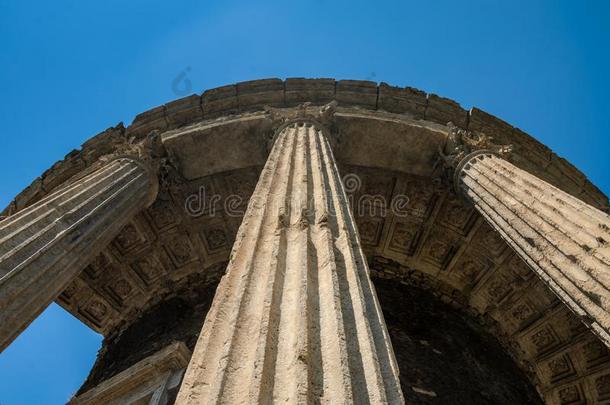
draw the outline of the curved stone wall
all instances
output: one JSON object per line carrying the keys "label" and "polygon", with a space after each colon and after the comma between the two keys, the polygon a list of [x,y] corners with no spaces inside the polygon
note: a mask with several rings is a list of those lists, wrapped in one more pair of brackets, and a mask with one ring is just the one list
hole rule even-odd
{"label": "curved stone wall", "polygon": [[427,289],[441,300],[468,313],[496,337],[534,383],[547,403],[574,403],[610,399],[610,356],[604,346],[558,301],[478,214],[446,186],[435,181],[437,152],[447,137],[447,122],[494,137],[496,143],[514,144],[513,163],[596,207],[607,211],[608,199],[575,168],[522,131],[478,109],[465,110],[451,100],[410,88],[398,88],[370,82],[324,79],[269,79],[226,86],[177,100],[138,115],[128,128],[120,124],[95,136],[52,167],[15,198],[2,215],[9,215],[35,202],[65,182],[79,176],[131,140],[145,138],[152,130],[160,131],[170,164],[162,171],[159,195],[154,204],[136,217],[58,298],[58,303],[95,330],[105,335],[107,342],[120,341],[153,307],[202,285],[212,291],[224,269],[241,217],[201,211],[195,215],[185,211],[185,202],[192,198],[239,196],[241,202],[235,208],[244,210],[268,153],[268,144],[273,132],[273,109],[296,110],[304,103],[320,105],[336,99],[338,105],[332,129],[335,154],[342,174],[354,174],[361,182],[351,195],[356,200],[363,195],[381,195],[388,201],[399,195],[408,195],[410,202],[406,216],[355,214],[361,241],[374,276]]}
{"label": "curved stone wall", "polygon": [[266,106],[293,107],[302,103],[323,104],[335,100],[342,106],[368,110],[389,112],[419,120],[424,120],[444,125],[450,121],[462,128],[485,133],[500,142],[515,144],[521,157],[521,165],[528,169],[533,169],[540,177],[588,203],[603,210],[608,210],[608,198],[577,169],[566,160],[556,155],[548,148],[523,131],[476,107],[466,111],[455,101],[409,87],[404,88],[367,81],[299,78],[289,78],[283,81],[279,79],[266,79],[243,82],[208,90],[199,95],[191,95],[154,108],[137,115],[126,129],[122,122],[92,137],[82,145],[81,149],[72,151],[45,172],[18,195],[1,215],[8,215],[38,200],[55,188],[95,162],[99,157],[112,152],[115,145],[131,137],[142,138],[152,130],[166,131],[182,127],[195,122],[264,109]]}

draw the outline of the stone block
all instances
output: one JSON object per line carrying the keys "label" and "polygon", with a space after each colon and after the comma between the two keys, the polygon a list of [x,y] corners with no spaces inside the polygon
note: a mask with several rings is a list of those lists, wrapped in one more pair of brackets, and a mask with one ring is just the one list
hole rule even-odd
{"label": "stone block", "polygon": [[603,194],[604,193],[592,183],[588,180],[586,180],[582,186],[581,198],[582,197],[586,196],[588,200],[582,198],[587,202],[588,202],[598,209],[610,214],[610,203],[607,196]]}
{"label": "stone block", "polygon": [[546,146],[540,142],[532,136],[521,130],[517,128],[513,128],[512,137],[515,144],[522,145],[524,150],[530,152],[535,153],[547,161],[551,160],[552,151]]}
{"label": "stone block", "polygon": [[512,143],[512,139],[513,127],[502,120],[476,107],[472,107],[470,111],[469,117],[468,130],[481,132],[493,138],[495,143],[504,143],[508,144]]}
{"label": "stone block", "polygon": [[43,185],[42,178],[38,177],[27,187],[20,193],[15,197],[15,209],[20,210],[28,206],[38,200],[44,195],[43,189]]}
{"label": "stone block", "polygon": [[316,104],[325,104],[333,100],[335,95],[335,83],[334,79],[321,78],[317,79],[293,78],[288,78],[285,83],[285,97],[286,105],[289,106],[297,105],[306,102],[310,102]]}
{"label": "stone block", "polygon": [[551,164],[555,165],[558,169],[564,176],[569,178],[573,181],[580,186],[584,185],[586,178],[584,174],[583,174],[574,166],[565,159],[553,153],[552,156]]}
{"label": "stone block", "polygon": [[194,94],[165,104],[165,108],[167,120],[170,127],[173,128],[185,125],[203,119],[203,113],[201,96],[195,95]]}
{"label": "stone block", "polygon": [[237,84],[237,93],[238,103],[240,111],[246,111],[250,110],[261,109],[265,106],[273,106],[280,107],[284,106],[284,84],[282,80],[278,79],[264,79],[251,81],[241,82]]}
{"label": "stone block", "polygon": [[342,80],[337,82],[336,87],[336,93],[335,98],[339,104],[348,105],[356,105],[371,109],[376,109],[377,105],[377,83],[369,81],[347,80]]}
{"label": "stone block", "polygon": [[378,107],[379,109],[394,113],[407,113],[418,119],[423,119],[427,104],[427,96],[425,92],[414,88],[408,87],[402,88],[389,85],[385,83],[381,83],[379,86],[379,94]]}
{"label": "stone block", "polygon": [[124,131],[123,123],[119,123],[116,127],[110,127],[85,141],[81,146],[82,150],[89,149],[94,149],[104,145],[121,136]]}
{"label": "stone block", "polygon": [[514,145],[513,152],[510,156],[513,157],[520,156],[521,158],[526,160],[534,165],[533,167],[537,168],[537,172],[543,171],[551,164],[550,160],[534,152],[529,151],[522,145]]}
{"label": "stone block", "polygon": [[43,173],[42,178],[42,185],[46,194],[82,171],[86,166],[85,162],[81,159],[80,153],[77,151],[73,151],[74,154],[66,156],[64,160],[56,162],[52,167]]}
{"label": "stone block", "polygon": [[237,86],[235,85],[229,85],[207,90],[202,94],[202,105],[203,113],[205,118],[216,117],[221,115],[234,113],[238,111]]}
{"label": "stone block", "polygon": [[431,121],[444,125],[450,122],[461,128],[466,128],[468,120],[468,112],[461,107],[458,103],[450,99],[438,96],[434,94],[428,94],[428,102],[425,114],[425,119]]}
{"label": "stone block", "polygon": [[9,204],[0,214],[0,221],[9,216],[13,214],[17,211],[15,202],[14,200],[9,203]]}
{"label": "stone block", "polygon": [[122,122],[117,125],[117,126],[109,128],[91,138],[82,144],[80,154],[86,165],[90,165],[101,156],[112,153],[114,150],[115,144],[124,140],[125,140],[125,129]]}
{"label": "stone block", "polygon": [[560,169],[558,165],[554,164],[550,164],[544,169],[544,173],[545,173],[549,176],[548,178],[540,173],[540,169],[536,172],[531,171],[529,172],[538,176],[538,175],[546,181],[551,184],[567,193],[577,197],[581,191],[581,185],[576,183],[570,178],[565,175]]}
{"label": "stone block", "polygon": [[166,117],[165,108],[164,104],[137,115],[132,124],[128,127],[126,132],[128,137],[135,137],[139,139],[146,137],[151,131],[156,130],[164,131],[164,130],[168,129],[168,123]]}

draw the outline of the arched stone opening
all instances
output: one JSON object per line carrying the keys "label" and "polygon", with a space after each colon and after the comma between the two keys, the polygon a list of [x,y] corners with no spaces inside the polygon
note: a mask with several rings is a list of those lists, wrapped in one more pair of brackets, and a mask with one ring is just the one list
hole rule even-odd
{"label": "arched stone opening", "polygon": [[470,315],[443,302],[428,291],[416,287],[377,278],[375,284],[401,373],[400,378],[405,401],[411,404],[542,404],[541,400],[529,378],[494,337]]}

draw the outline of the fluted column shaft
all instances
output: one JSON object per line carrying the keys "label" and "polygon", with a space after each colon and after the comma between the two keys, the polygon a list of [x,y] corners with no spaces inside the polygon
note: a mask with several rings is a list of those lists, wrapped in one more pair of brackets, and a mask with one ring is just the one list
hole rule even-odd
{"label": "fluted column shaft", "polygon": [[250,202],[234,246],[226,274],[218,287],[212,306],[207,316],[177,399],[177,404],[314,403],[342,404],[349,403],[403,403],[393,351],[357,235],[355,225],[330,147],[321,129],[313,122],[287,125],[278,135]]}
{"label": "fluted column shaft", "polygon": [[138,161],[125,157],[110,162],[88,175],[55,191],[40,201],[0,222],[0,352],[62,292],[69,283],[111,240],[132,217],[155,198],[157,185],[156,177]]}
{"label": "fluted column shaft", "polygon": [[494,154],[479,151],[465,158],[456,171],[456,185],[466,197],[472,201],[479,212],[504,238],[521,257],[556,294],[576,313],[610,346],[610,216],[549,184]]}

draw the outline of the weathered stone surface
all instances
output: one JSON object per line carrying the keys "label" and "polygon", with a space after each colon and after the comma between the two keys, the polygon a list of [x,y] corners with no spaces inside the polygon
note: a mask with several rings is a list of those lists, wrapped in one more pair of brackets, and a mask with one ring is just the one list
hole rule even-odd
{"label": "weathered stone surface", "polygon": [[223,114],[230,114],[235,112],[238,110],[237,87],[236,85],[229,85],[207,90],[202,94],[202,102],[204,117],[208,118],[212,117],[216,117]]}
{"label": "weathered stone surface", "polygon": [[[469,129],[483,132],[493,137],[499,143],[513,144],[519,153],[513,155],[513,162],[517,163],[519,167],[532,171],[538,176],[546,179],[554,185],[575,196],[581,196],[600,209],[608,210],[608,198],[586,179],[584,186],[585,192],[573,184],[559,184],[562,180],[545,173],[543,169],[547,167],[551,151],[528,134],[513,127],[496,117],[477,108],[473,107],[469,113]],[[214,119],[220,116],[238,113],[237,86],[233,84],[205,91],[202,98],[205,119]],[[161,106],[141,114],[135,119],[129,130],[129,135],[133,135],[133,131],[138,132],[137,136],[146,136],[154,127],[138,130],[138,126],[148,119],[157,119],[163,117],[165,113]],[[101,144],[91,145],[84,144],[79,156],[88,167],[98,157],[109,152],[103,152],[113,142],[105,142]],[[330,92],[331,82],[335,87],[333,79],[298,79],[287,79],[284,85],[286,99],[288,92],[289,85],[293,80],[297,83],[306,83],[305,87],[315,82],[316,90],[320,85],[324,88],[323,93],[325,98]],[[100,134],[108,133],[104,136],[107,140],[127,137],[124,127],[120,124]],[[353,106],[359,106],[363,104],[370,104],[372,95],[370,89],[358,97],[360,91],[356,91],[352,98]],[[379,98],[382,99],[382,93],[393,87],[382,83],[379,87]],[[312,99],[304,99],[299,101],[304,102],[312,101],[317,104],[317,90],[310,94]],[[15,212],[15,204],[11,203],[11,210],[5,209],[1,215],[6,215]],[[72,169],[73,163],[64,160],[63,164]],[[370,82],[350,81],[344,81],[356,83],[368,83],[367,87],[374,83]],[[255,108],[263,110],[266,105],[260,104]],[[42,192],[44,196],[51,190],[47,189]],[[350,102],[345,100],[344,104],[349,108]],[[198,121],[199,117],[193,116],[194,123]],[[386,110],[379,105],[379,110]],[[59,184],[70,177],[62,179]],[[402,92],[403,89],[394,88]],[[409,87],[404,90],[410,92]],[[161,121],[159,128],[163,127]],[[91,140],[99,137],[95,136]]]}
{"label": "weathered stone surface", "polygon": [[377,87],[376,83],[370,81],[348,80],[341,80],[336,83],[336,91],[335,98],[339,103],[341,105],[356,105],[370,109],[376,109],[377,103]]}
{"label": "weathered stone surface", "polygon": [[450,122],[462,128],[467,128],[468,112],[465,110],[456,102],[447,98],[441,97],[434,94],[429,94],[425,117],[427,119],[444,125]]}
{"label": "weathered stone surface", "polygon": [[41,198],[43,190],[43,181],[40,177],[35,180],[15,198],[15,208],[19,210],[27,206],[30,201],[37,200]]}
{"label": "weathered stone surface", "polygon": [[426,107],[428,103],[427,96],[425,92],[409,87],[402,88],[391,86],[385,83],[381,83],[379,86],[379,93],[378,108],[389,112],[398,113],[404,113],[411,114],[414,118],[423,119],[425,115]]}
{"label": "weathered stone surface", "polygon": [[284,83],[279,79],[264,79],[262,80],[256,80],[237,83],[237,94],[239,109],[242,111],[247,111],[253,109],[260,108],[267,105],[272,106],[284,106]]}
{"label": "weathered stone surface", "polygon": [[610,347],[610,216],[569,195],[493,154],[481,152],[467,158],[461,163],[462,169],[457,174],[461,191],[472,201],[479,212],[551,289]]}
{"label": "weathered stone surface", "polygon": [[62,184],[77,176],[84,171],[88,167],[96,163],[99,157],[113,153],[117,145],[125,142],[125,129],[120,122],[116,127],[112,127],[91,138],[83,144],[80,151],[74,150],[65,156],[63,160],[57,162],[30,185],[15,197],[13,201],[1,214],[5,216],[11,215],[18,211],[31,205],[50,193]]}
{"label": "weathered stone surface", "polygon": [[306,102],[310,102],[314,104],[326,104],[334,99],[335,91],[335,80],[322,78],[317,79],[297,78],[288,78],[285,82],[285,101],[287,106],[294,106]]}
{"label": "weathered stone surface", "polygon": [[[119,123],[117,126],[109,128],[91,138],[81,145],[80,159],[88,166],[95,163],[102,156],[110,154],[114,152],[117,145],[126,142],[125,129],[123,123]],[[62,176],[62,180],[58,182],[60,184],[68,180]],[[52,190],[47,189],[47,192]],[[74,164],[70,164],[71,167]]]}
{"label": "weathered stone surface", "polygon": [[[567,351],[572,361],[585,364],[580,344],[585,337],[596,339],[586,330],[572,333],[568,321],[580,326],[580,320],[559,310],[564,307],[520,259],[514,260],[507,244],[498,244],[474,208],[455,198],[449,190],[434,188],[431,177],[438,148],[446,138],[446,128],[421,120],[415,121],[395,115],[346,107],[335,114],[334,128],[339,141],[332,147],[342,173],[355,175],[362,181],[354,202],[363,194],[380,194],[389,200],[406,194],[413,205],[406,216],[361,216],[354,212],[364,250],[369,259],[392,261],[381,270],[376,264],[373,271],[383,278],[427,288],[439,298],[492,323],[491,332],[502,341],[521,367],[534,375],[532,382],[551,400],[570,381],[578,386],[583,398],[596,398],[588,369],[577,369],[574,375],[550,379],[545,357],[540,358],[528,330],[535,327],[550,329],[553,337],[542,350],[549,356],[560,355]],[[207,197],[237,195],[243,196],[240,208],[243,212],[264,163],[267,140],[264,113],[232,115],[220,120],[215,119],[168,133],[163,143],[180,163],[180,173],[188,177],[170,187],[181,192],[167,197],[163,192],[159,207],[153,206],[132,220],[141,241],[125,251],[114,242],[103,252],[110,262],[90,265],[58,301],[64,307],[88,325],[107,336],[113,336],[137,320],[138,314],[184,287],[198,289],[189,280],[190,274],[218,274],[217,264],[226,262],[242,216],[232,218],[217,214],[213,219],[206,214],[193,217],[185,213],[185,198],[199,195],[200,186],[205,186]],[[194,259],[184,266],[168,256],[180,245],[191,246]],[[133,287],[132,292],[118,301],[112,292],[118,280],[127,280]],[[87,305],[91,296],[107,304],[112,309],[104,314],[91,312]],[[538,176],[546,166],[540,163],[531,167]],[[433,253],[436,247],[450,249],[441,257]],[[610,370],[609,362],[600,359],[599,370]],[[222,244],[211,243],[210,235],[221,235]],[[154,263],[148,273],[140,263]],[[572,184],[571,193],[582,192]],[[605,200],[603,194],[592,190],[600,199]],[[521,161],[530,162],[528,156]]]}
{"label": "weathered stone surface", "polygon": [[167,118],[165,105],[162,105],[149,110],[137,115],[131,125],[127,128],[126,132],[128,137],[135,137],[139,139],[146,137],[151,131],[156,130],[160,131],[165,130],[169,127]]}
{"label": "weathered stone surface", "polygon": [[397,368],[383,319],[359,244],[355,226],[329,145],[321,130],[310,123],[289,124],[279,133],[250,203],[233,250],[227,273],[220,284],[196,347],[177,399],[177,404],[275,402],[298,403],[347,403],[363,401],[373,403],[403,403]]}
{"label": "weathered stone surface", "polygon": [[468,130],[483,133],[493,138],[495,142],[502,144],[511,144],[511,135],[514,129],[511,125],[500,119],[476,107],[472,107],[469,113],[469,117]]}
{"label": "weathered stone surface", "polygon": [[165,111],[169,127],[175,128],[191,122],[203,119],[203,113],[201,96],[195,95],[191,95],[165,104]]}
{"label": "weathered stone surface", "polygon": [[[75,183],[67,185],[35,204],[0,222],[0,350],[4,349],[26,326],[60,294],[89,261],[111,241],[131,217],[155,198],[156,189],[150,174],[141,164],[130,158],[120,158],[106,165]],[[90,306],[91,310],[104,312],[108,310],[101,302]]]}

